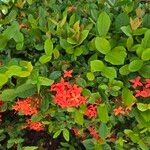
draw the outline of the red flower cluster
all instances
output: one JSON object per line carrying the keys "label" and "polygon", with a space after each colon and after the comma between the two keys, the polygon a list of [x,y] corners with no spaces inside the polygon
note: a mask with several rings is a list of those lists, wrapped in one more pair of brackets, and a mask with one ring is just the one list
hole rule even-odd
{"label": "red flower cluster", "polygon": [[95,127],[91,127],[88,129],[90,133],[93,137],[94,138],[97,140],[100,138],[98,133],[96,131]]}
{"label": "red flower cluster", "polygon": [[57,95],[53,96],[54,102],[63,108],[74,107],[78,107],[82,104],[86,104],[85,103],[86,98],[82,96],[81,97],[82,88],[78,87],[78,85],[74,84],[75,85],[71,85],[69,82],[65,82],[63,78],[62,78],[60,82],[55,84],[51,85],[51,91],[55,91]]}
{"label": "red flower cluster", "polygon": [[136,91],[135,97],[142,97],[147,98],[145,97],[150,97],[150,79],[146,79],[146,80],[142,82],[140,81],[141,79],[141,77],[137,76],[139,77],[137,77],[134,79],[130,80],[131,84],[132,82],[132,86],[134,89],[138,88]]}
{"label": "red flower cluster", "polygon": [[44,129],[44,125],[42,123],[38,122],[34,122],[30,120],[27,120],[28,127],[32,130],[39,131],[43,131]]}
{"label": "red flower cluster", "polygon": [[95,106],[91,104],[91,105],[88,106],[86,110],[85,115],[89,117],[89,118],[96,117],[97,117],[97,111],[96,106]]}
{"label": "red flower cluster", "polygon": [[23,100],[19,100],[14,104],[16,105],[12,106],[12,110],[13,108],[14,110],[19,112],[19,111],[23,113],[25,115],[30,115],[37,114],[37,105],[33,105],[32,102],[32,97],[29,97]]}

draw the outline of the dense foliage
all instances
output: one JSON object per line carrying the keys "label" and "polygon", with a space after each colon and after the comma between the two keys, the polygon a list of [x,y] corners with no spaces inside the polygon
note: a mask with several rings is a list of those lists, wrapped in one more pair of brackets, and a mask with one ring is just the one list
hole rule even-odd
{"label": "dense foliage", "polygon": [[150,5],[148,1],[132,0],[1,0],[0,3],[0,114],[1,118],[0,133],[0,149],[15,149],[20,150],[51,149],[51,147],[44,148],[46,141],[41,137],[37,141],[35,137],[35,145],[27,144],[27,136],[31,133],[44,133],[48,134],[59,142],[56,149],[63,150],[79,150],[83,149],[90,150],[122,150],[126,149],[137,150],[148,150],[150,146]]}

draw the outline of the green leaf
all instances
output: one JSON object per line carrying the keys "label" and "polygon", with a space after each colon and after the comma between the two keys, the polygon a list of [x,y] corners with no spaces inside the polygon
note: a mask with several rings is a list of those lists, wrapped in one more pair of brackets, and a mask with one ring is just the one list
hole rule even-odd
{"label": "green leaf", "polygon": [[142,59],[142,60],[146,61],[150,60],[150,48],[148,48],[144,50],[141,57]]}
{"label": "green leaf", "polygon": [[98,112],[98,116],[101,122],[102,121],[103,123],[107,123],[109,119],[107,107],[104,103],[102,104],[100,104],[97,109]]}
{"label": "green leaf", "polygon": [[121,29],[119,29],[123,26],[125,26],[129,25],[130,21],[129,16],[128,15],[124,13],[121,13],[116,17],[115,22],[115,27],[116,31],[121,31]]}
{"label": "green leaf", "polygon": [[86,88],[86,84],[87,84],[85,80],[82,78],[77,78],[76,81],[76,83],[80,86],[84,88],[85,86]]}
{"label": "green leaf", "polygon": [[105,139],[107,137],[108,133],[108,128],[106,124],[107,123],[101,123],[99,130],[99,134],[102,139]]}
{"label": "green leaf", "polygon": [[0,87],[7,83],[8,79],[7,75],[3,74],[0,74]]}
{"label": "green leaf", "polygon": [[127,136],[135,143],[139,144],[140,148],[143,150],[149,150],[148,146],[144,143],[142,139],[139,135],[140,134],[134,133],[132,130],[126,129],[124,131]]}
{"label": "green leaf", "polygon": [[130,26],[124,26],[122,27],[121,28],[122,32],[126,34],[124,35],[130,36],[128,37],[133,36],[131,34],[132,32]]}
{"label": "green leaf", "polygon": [[3,33],[3,35],[7,37],[8,41],[9,40],[14,37],[17,32],[19,32],[19,25],[17,21],[13,21],[11,25],[7,27],[7,28]]}
{"label": "green leaf", "polygon": [[129,51],[130,51],[131,47],[133,46],[134,42],[132,37],[129,37],[127,40],[127,41],[126,45]]}
{"label": "green leaf", "polygon": [[81,46],[79,47],[77,47],[74,51],[74,55],[76,56],[80,56],[83,52],[83,47]]}
{"label": "green leaf", "polygon": [[144,49],[142,46],[140,46],[136,49],[136,53],[138,57],[141,57],[142,55],[142,51],[143,53]]}
{"label": "green leaf", "polygon": [[29,96],[32,96],[36,91],[36,86],[35,85],[24,83],[26,84],[23,84],[17,87],[15,90],[16,95],[21,98],[25,98]]}
{"label": "green leaf", "polygon": [[39,76],[38,79],[40,85],[48,86],[52,85],[54,81],[45,77]]}
{"label": "green leaf", "polygon": [[93,139],[87,139],[81,142],[83,143],[83,144],[86,149],[87,150],[94,150],[94,145],[95,147]]}
{"label": "green leaf", "polygon": [[44,44],[44,47],[46,55],[50,56],[51,54],[52,56],[53,48],[53,44],[51,40],[52,39],[47,39]]}
{"label": "green leaf", "polygon": [[108,32],[110,27],[111,21],[109,15],[105,12],[104,12],[100,13],[100,14],[97,21],[97,29],[100,36],[104,36],[107,35]]}
{"label": "green leaf", "polygon": [[4,50],[6,46],[8,41],[7,36],[0,34],[0,40],[1,38],[0,43],[0,51]]}
{"label": "green leaf", "polygon": [[69,135],[69,131],[66,129],[64,129],[63,132],[63,136],[67,142],[68,140],[69,142],[70,136]]}
{"label": "green leaf", "polygon": [[55,133],[53,136],[54,140],[56,138],[61,134],[62,130],[59,130],[56,132]]}
{"label": "green leaf", "polygon": [[58,79],[60,76],[61,78],[61,71],[55,71],[51,73],[50,74],[49,78],[53,80]]}
{"label": "green leaf", "polygon": [[129,65],[125,65],[123,66],[119,69],[119,73],[122,75],[128,75],[130,72],[128,68]]}
{"label": "green leaf", "polygon": [[88,72],[86,75],[87,79],[90,81],[94,80],[95,78],[94,73],[92,72]]}
{"label": "green leaf", "polygon": [[4,101],[13,101],[17,96],[14,89],[6,89],[8,90],[4,90],[0,96],[0,100],[1,99]]}
{"label": "green leaf", "polygon": [[102,61],[98,60],[92,60],[94,61],[90,61],[91,72],[102,71],[104,67],[104,63]]}
{"label": "green leaf", "polygon": [[144,64],[140,70],[139,71],[140,75],[145,78],[150,78],[150,64]]}
{"label": "green leaf", "polygon": [[89,30],[83,30],[81,33],[81,38],[80,36],[79,44],[81,44],[87,37],[89,33]]}
{"label": "green leaf", "polygon": [[37,150],[39,148],[35,146],[27,146],[22,148],[24,149],[22,150]]}
{"label": "green leaf", "polygon": [[142,45],[144,49],[145,47],[145,49],[148,48],[150,48],[150,29],[146,31],[144,37],[142,41]]}
{"label": "green leaf", "polygon": [[128,67],[128,68],[130,72],[135,72],[141,69],[142,65],[143,65],[143,61],[139,59],[135,60],[134,60],[131,62],[130,63]]}
{"label": "green leaf", "polygon": [[109,41],[104,38],[98,37],[96,37],[95,40],[95,46],[97,50],[103,54],[107,54],[111,49],[111,45],[110,45]]}
{"label": "green leaf", "polygon": [[127,56],[126,49],[125,48],[121,46],[118,46],[116,47],[109,52],[105,55],[105,60],[110,63],[114,65],[123,65],[126,57]]}
{"label": "green leaf", "polygon": [[76,110],[75,113],[75,117],[74,118],[76,123],[80,125],[83,125],[84,121],[83,115],[80,111]]}
{"label": "green leaf", "polygon": [[143,19],[143,27],[150,28],[150,20],[149,22],[150,18],[150,13],[146,13],[146,14]]}
{"label": "green leaf", "polygon": [[39,61],[43,64],[44,64],[50,61],[51,60],[51,56],[49,55],[44,55],[40,57]]}
{"label": "green leaf", "polygon": [[4,73],[9,77],[14,76],[19,76],[20,73],[22,69],[21,67],[16,65],[13,65],[11,66],[7,69],[9,70]]}
{"label": "green leaf", "polygon": [[112,79],[113,79],[117,77],[117,73],[114,67],[104,67],[104,69],[103,69],[101,74],[103,74],[101,75],[107,78]]}
{"label": "green leaf", "polygon": [[128,106],[134,102],[135,102],[135,99],[133,95],[133,92],[128,89],[129,88],[124,87],[122,91],[122,98],[124,105]]}
{"label": "green leaf", "polygon": [[137,103],[137,107],[140,111],[144,111],[148,110],[148,105],[143,103]]}
{"label": "green leaf", "polygon": [[49,97],[44,97],[41,102],[40,105],[40,109],[44,112],[45,112],[49,109],[49,105],[50,103]]}

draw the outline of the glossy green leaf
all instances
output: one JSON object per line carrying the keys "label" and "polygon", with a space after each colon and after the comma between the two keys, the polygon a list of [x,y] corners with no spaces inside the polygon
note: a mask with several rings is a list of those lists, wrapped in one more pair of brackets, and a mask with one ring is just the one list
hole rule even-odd
{"label": "glossy green leaf", "polygon": [[50,61],[51,60],[51,56],[47,55],[44,55],[40,57],[39,61],[43,64],[44,64]]}
{"label": "glossy green leaf", "polygon": [[140,75],[145,78],[150,78],[150,64],[144,64],[140,70],[139,71]]}
{"label": "glossy green leaf", "polygon": [[147,104],[141,103],[137,103],[137,108],[141,111],[145,111],[149,109]]}
{"label": "glossy green leaf", "polygon": [[132,37],[129,37],[127,40],[127,41],[126,45],[129,51],[130,51],[131,47],[133,46],[134,42]]}
{"label": "glossy green leaf", "polygon": [[36,146],[27,146],[23,147],[23,150],[37,150],[39,148]]}
{"label": "glossy green leaf", "polygon": [[95,40],[95,46],[97,50],[103,54],[107,54],[111,49],[111,45],[110,45],[109,41],[104,38],[98,37],[96,37]]}
{"label": "glossy green leaf", "polygon": [[88,72],[86,75],[87,79],[90,81],[94,80],[95,78],[94,73],[92,72]]}
{"label": "glossy green leaf", "polygon": [[124,13],[120,13],[120,15],[119,13],[115,20],[115,29],[118,31],[122,31],[119,29],[123,26],[125,26],[129,25],[130,20],[128,15]]}
{"label": "glossy green leaf", "polygon": [[104,69],[103,69],[101,74],[103,74],[101,75],[107,78],[112,79],[113,79],[117,77],[117,73],[114,67],[104,67]]}
{"label": "glossy green leaf", "polygon": [[90,61],[91,72],[93,72],[102,71],[104,67],[104,63],[102,61],[98,60],[92,60],[94,61]]}
{"label": "glossy green leaf", "polygon": [[68,140],[69,142],[70,136],[69,131],[66,129],[64,129],[63,132],[63,136],[67,142]]}
{"label": "glossy green leaf", "polygon": [[15,90],[16,95],[21,98],[25,98],[31,96],[36,92],[36,88],[35,85],[24,83],[26,84],[23,84],[17,87]]}
{"label": "glossy green leaf", "polygon": [[107,106],[103,103],[104,104],[100,104],[97,109],[98,113],[98,116],[101,122],[102,121],[103,123],[107,123],[109,119]]}
{"label": "glossy green leaf", "polygon": [[130,72],[135,72],[141,69],[142,65],[143,65],[143,61],[139,59],[131,61],[128,67],[128,68]]}
{"label": "glossy green leaf", "polygon": [[126,49],[124,47],[120,46],[119,46],[117,47],[116,47],[109,52],[105,55],[105,60],[110,63],[114,65],[123,65],[126,57],[127,56]]}
{"label": "glossy green leaf", "polygon": [[81,111],[76,110],[75,112],[75,116],[74,120],[77,124],[82,125],[83,125],[84,121],[83,114],[79,112]]}
{"label": "glossy green leaf", "polygon": [[99,130],[99,134],[102,139],[105,139],[107,137],[108,133],[108,128],[106,124],[107,123],[101,123]]}
{"label": "glossy green leaf", "polygon": [[85,82],[87,81],[82,78],[77,78],[76,81],[76,83],[80,86],[84,88],[84,86],[85,88],[87,83]]}
{"label": "glossy green leaf", "polygon": [[150,48],[148,48],[144,50],[141,57],[142,59],[142,60],[146,61],[150,60]]}
{"label": "glossy green leaf", "polygon": [[53,136],[54,140],[56,138],[61,134],[62,130],[59,130],[56,132],[55,133]]}
{"label": "glossy green leaf", "polygon": [[52,39],[47,39],[44,44],[44,47],[46,55],[50,56],[51,54],[52,56],[53,48],[53,44],[51,40]]}
{"label": "glossy green leaf", "polygon": [[7,75],[3,74],[0,74],[0,87],[7,83],[8,79]]}
{"label": "glossy green leaf", "polygon": [[129,65],[125,65],[123,66],[119,69],[119,73],[122,75],[128,75],[130,72],[128,68]]}
{"label": "glossy green leaf", "polygon": [[142,41],[142,46],[145,48],[150,48],[150,29],[148,30],[147,30]]}
{"label": "glossy green leaf", "polygon": [[100,13],[100,14],[97,21],[97,29],[100,36],[104,36],[107,35],[108,32],[110,27],[111,21],[109,15],[105,12],[104,12]]}
{"label": "glossy green leaf", "polygon": [[1,99],[4,101],[13,101],[17,96],[14,89],[6,89],[8,90],[4,90],[0,96],[0,100]]}
{"label": "glossy green leaf", "polygon": [[121,29],[122,31],[125,35],[130,37],[131,35],[132,37],[132,32],[130,26],[122,26]]}
{"label": "glossy green leaf", "polygon": [[134,102],[135,102],[135,99],[133,95],[133,92],[128,89],[129,88],[124,87],[122,91],[122,98],[124,105],[128,106]]}
{"label": "glossy green leaf", "polygon": [[87,37],[89,33],[89,30],[83,30],[81,33],[81,38],[80,36],[79,44],[81,44]]}
{"label": "glossy green leaf", "polygon": [[38,79],[40,85],[49,86],[52,84],[53,84],[54,81],[45,77],[39,76]]}

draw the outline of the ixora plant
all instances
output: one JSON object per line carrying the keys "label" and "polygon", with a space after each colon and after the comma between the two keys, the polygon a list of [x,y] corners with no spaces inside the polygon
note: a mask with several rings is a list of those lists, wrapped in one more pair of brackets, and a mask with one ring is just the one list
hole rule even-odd
{"label": "ixora plant", "polygon": [[1,0],[0,3],[0,149],[21,150],[78,150],[122,150],[126,149],[137,150],[149,150],[150,146],[150,42],[150,5],[149,1],[133,0],[69,0],[33,0]]}

